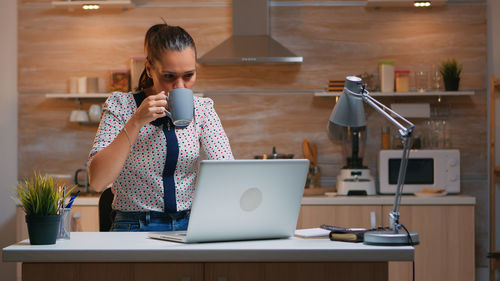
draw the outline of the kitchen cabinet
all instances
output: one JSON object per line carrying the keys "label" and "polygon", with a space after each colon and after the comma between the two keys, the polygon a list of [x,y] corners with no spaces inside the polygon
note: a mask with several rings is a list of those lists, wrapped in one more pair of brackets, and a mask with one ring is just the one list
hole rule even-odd
{"label": "kitchen cabinet", "polygon": [[386,280],[387,271],[370,263],[360,263],[356,264],[348,263],[331,263],[326,262],[322,263],[206,263],[204,268],[205,274],[205,281],[227,281],[231,280],[244,281],[274,281],[278,280],[287,281],[316,280],[347,280]]}
{"label": "kitchen cabinet", "polygon": [[[466,204],[454,205],[450,204],[442,205],[435,204],[429,205],[405,205],[404,200],[400,209],[401,221],[410,231],[419,233],[420,244],[415,247],[415,277],[417,281],[440,280],[470,281],[475,279],[474,242],[474,204]],[[377,219],[377,225],[388,226],[388,215],[392,208],[392,204],[366,205],[361,204],[351,205],[303,205],[299,217],[297,228],[305,228],[318,227],[322,224],[327,224],[345,227],[370,227],[370,213],[374,211]],[[389,262],[389,281],[412,281],[412,262]]]}

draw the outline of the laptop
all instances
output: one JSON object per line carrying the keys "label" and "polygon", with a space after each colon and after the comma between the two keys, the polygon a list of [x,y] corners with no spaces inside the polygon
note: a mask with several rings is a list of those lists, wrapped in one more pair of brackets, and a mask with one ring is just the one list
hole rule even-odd
{"label": "laptop", "polygon": [[156,232],[148,234],[150,238],[187,243],[247,240],[287,238],[293,235],[295,230],[308,171],[309,161],[305,159],[277,159],[273,160],[201,160],[187,231]]}

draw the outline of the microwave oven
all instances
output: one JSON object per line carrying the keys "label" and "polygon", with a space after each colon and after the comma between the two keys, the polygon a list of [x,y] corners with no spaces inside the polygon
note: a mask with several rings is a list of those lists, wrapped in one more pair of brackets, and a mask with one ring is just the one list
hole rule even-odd
{"label": "microwave oven", "polygon": [[[460,154],[459,150],[447,149],[441,150],[410,150],[406,172],[406,176],[402,192],[404,194],[419,193],[423,188],[436,190],[443,189],[448,193],[460,193]],[[402,154],[402,150],[381,150],[379,154],[379,193],[384,194],[394,194],[396,190]]]}

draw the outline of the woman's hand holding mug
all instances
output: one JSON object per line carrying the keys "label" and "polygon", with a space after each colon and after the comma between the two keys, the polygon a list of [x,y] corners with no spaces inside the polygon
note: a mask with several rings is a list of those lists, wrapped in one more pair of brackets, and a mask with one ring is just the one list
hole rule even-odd
{"label": "woman's hand holding mug", "polygon": [[166,96],[164,91],[160,92],[160,93],[146,97],[141,104],[134,115],[137,121],[142,125],[144,125],[157,119],[166,116],[167,101]]}

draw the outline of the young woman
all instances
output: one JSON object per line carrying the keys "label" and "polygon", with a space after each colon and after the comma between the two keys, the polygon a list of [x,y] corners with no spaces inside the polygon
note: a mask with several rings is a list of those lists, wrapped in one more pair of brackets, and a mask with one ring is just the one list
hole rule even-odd
{"label": "young woman", "polygon": [[113,93],[106,101],[102,117],[89,158],[89,175],[91,188],[100,192],[111,183],[114,196],[112,207],[116,214],[110,231],[155,231],[186,230],[187,226],[199,160],[203,154],[209,159],[225,160],[233,158],[228,139],[224,131],[211,99],[194,97],[194,112],[193,119],[187,127],[175,127],[170,119],[165,114],[168,104],[166,97],[173,88],[192,88],[196,80],[196,47],[192,38],[182,27],[159,24],[151,27],[147,32],[145,38],[146,63],[136,93]]}

